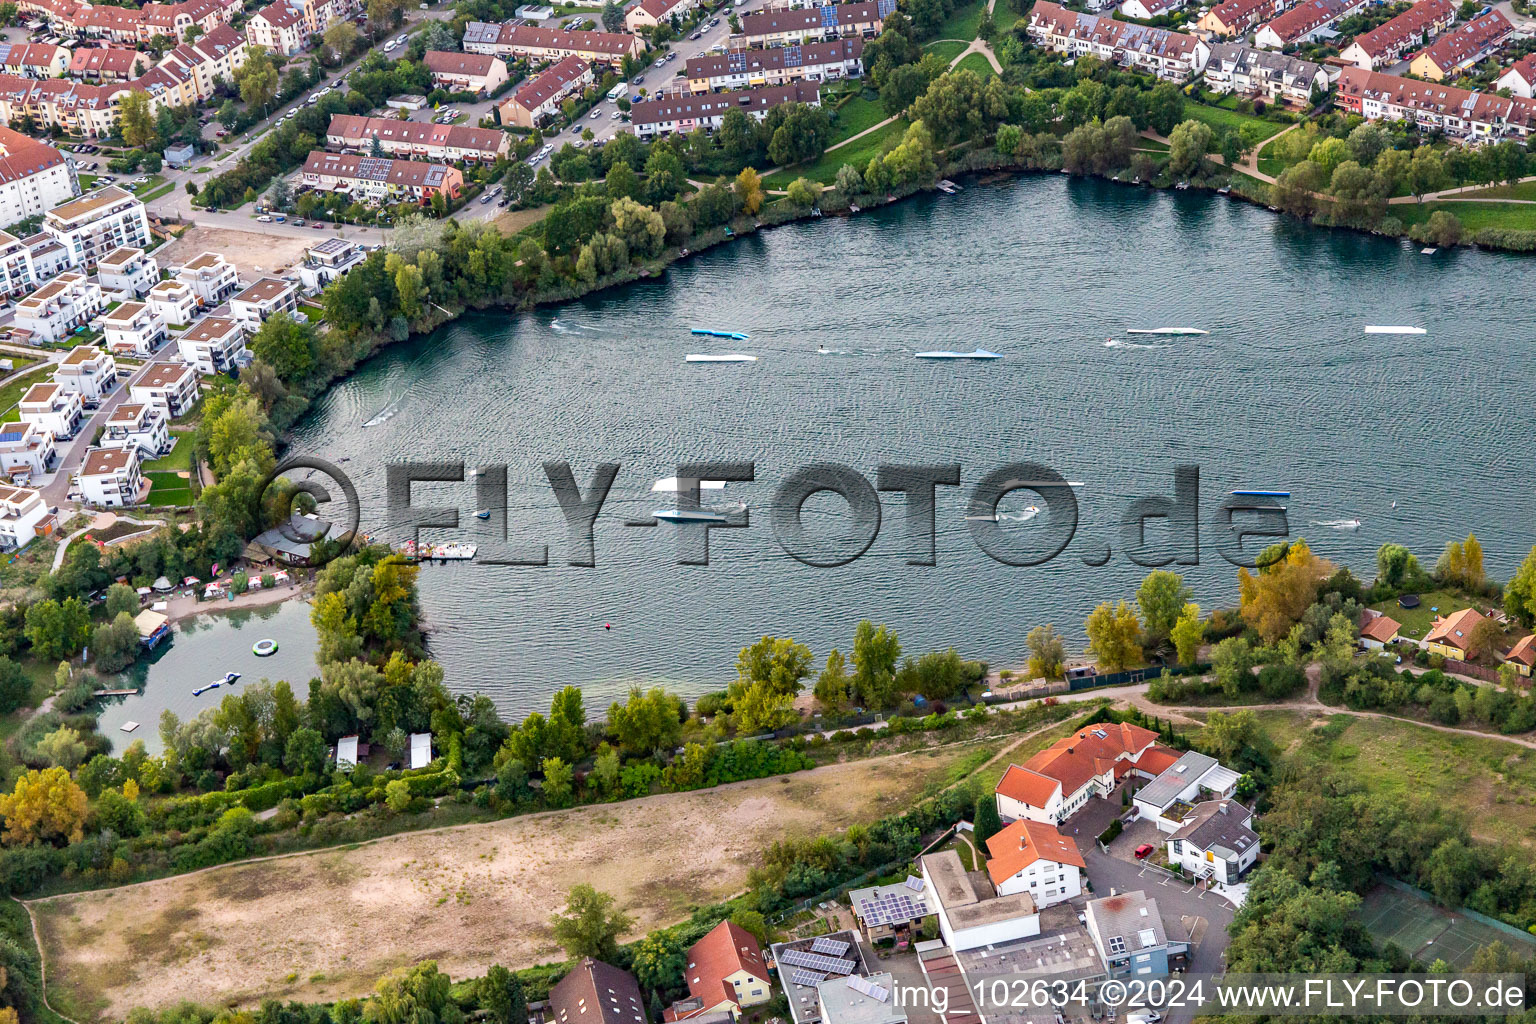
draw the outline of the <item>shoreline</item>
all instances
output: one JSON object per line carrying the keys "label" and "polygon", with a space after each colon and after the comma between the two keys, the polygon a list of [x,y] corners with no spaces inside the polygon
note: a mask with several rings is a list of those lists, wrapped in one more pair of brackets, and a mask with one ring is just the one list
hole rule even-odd
{"label": "shoreline", "polygon": [[232,599],[199,600],[189,593],[173,595],[168,601],[167,618],[171,624],[206,614],[218,614],[272,606],[291,599],[308,600],[306,583],[296,582],[286,586],[250,590]]}

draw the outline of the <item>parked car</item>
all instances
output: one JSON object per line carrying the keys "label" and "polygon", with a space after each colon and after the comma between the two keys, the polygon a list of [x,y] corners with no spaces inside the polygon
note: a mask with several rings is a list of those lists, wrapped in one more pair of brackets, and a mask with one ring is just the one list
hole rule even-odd
{"label": "parked car", "polygon": [[295,227],[301,227],[305,226],[306,222],[303,218],[297,218],[292,222]]}
{"label": "parked car", "polygon": [[589,115],[589,119],[598,119],[601,115],[601,109],[594,108]]}
{"label": "parked car", "polygon": [[318,221],[314,221],[309,225],[314,229],[318,229],[323,230],[325,226],[324,222]]}
{"label": "parked car", "polygon": [[617,119],[621,117],[621,112],[615,109],[610,116],[610,119]]}
{"label": "parked car", "polygon": [[258,222],[267,223],[272,222],[273,218],[269,215],[262,215],[257,218]]}
{"label": "parked car", "polygon": [[481,197],[480,201],[481,205],[488,205],[494,198],[493,194],[487,193]]}
{"label": "parked car", "polygon": [[1154,848],[1151,844],[1142,844],[1135,849],[1134,853],[1135,859],[1144,859],[1153,852]]}

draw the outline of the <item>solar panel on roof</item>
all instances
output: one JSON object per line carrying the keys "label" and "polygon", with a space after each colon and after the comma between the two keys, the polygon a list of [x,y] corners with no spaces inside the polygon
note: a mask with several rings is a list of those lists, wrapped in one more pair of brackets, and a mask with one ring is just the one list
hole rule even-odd
{"label": "solar panel on roof", "polygon": [[813,952],[839,957],[845,956],[849,949],[850,944],[845,941],[823,937],[815,939],[811,947]]}
{"label": "solar panel on roof", "polygon": [[926,901],[916,900],[904,893],[898,894],[886,894],[859,900],[859,915],[867,925],[877,925],[909,922],[927,914]]}
{"label": "solar panel on roof", "polygon": [[830,28],[836,26],[838,21],[836,6],[829,4],[820,7],[821,20],[823,27]]}
{"label": "solar panel on roof", "polygon": [[921,877],[908,875],[905,882],[906,887],[918,892],[922,892],[925,886],[924,880]]}
{"label": "solar panel on roof", "polygon": [[848,987],[883,1002],[887,1001],[890,994],[887,988],[875,984],[868,979],[860,976],[851,976],[845,980]]}
{"label": "solar panel on roof", "polygon": [[797,968],[791,972],[790,979],[793,984],[812,987],[826,980],[827,975],[801,968]]}
{"label": "solar panel on roof", "polygon": [[803,950],[785,950],[780,954],[779,960],[793,967],[803,967],[832,974],[846,975],[851,973],[856,966],[855,962],[851,960],[827,956]]}

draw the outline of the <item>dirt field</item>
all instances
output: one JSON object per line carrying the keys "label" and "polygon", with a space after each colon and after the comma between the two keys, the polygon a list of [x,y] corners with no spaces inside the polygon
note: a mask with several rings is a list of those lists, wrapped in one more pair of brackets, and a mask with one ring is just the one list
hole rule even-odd
{"label": "dirt field", "polygon": [[561,957],[546,926],[571,884],[584,881],[612,894],[635,918],[637,935],[741,890],[759,851],[780,836],[828,832],[901,809],[932,780],[974,768],[979,750],[998,748],[997,740],[819,768],[792,776],[391,838],[357,847],[226,867],[180,877],[33,903],[46,951],[51,999],[82,1020],[122,1017],[134,1005],[158,1006],[185,999],[212,1005],[268,997],[314,1000],[361,994],[382,974],[401,964],[434,957],[454,977],[481,973],[494,961],[518,968]]}
{"label": "dirt field", "polygon": [[249,281],[264,275],[286,270],[302,259],[305,247],[329,236],[317,231],[314,239],[248,232],[224,228],[195,226],[180,238],[169,242],[154,254],[162,265],[179,265],[205,251],[220,253],[237,267],[242,279]]}

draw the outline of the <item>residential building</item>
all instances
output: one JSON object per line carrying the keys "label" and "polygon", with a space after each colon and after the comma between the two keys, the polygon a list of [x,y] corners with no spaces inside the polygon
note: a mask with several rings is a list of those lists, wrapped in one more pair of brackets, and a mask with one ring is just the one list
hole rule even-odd
{"label": "residential building", "polygon": [[40,215],[77,195],[80,190],[75,173],[57,148],[6,127],[0,127],[0,223],[11,224]]}
{"label": "residential building", "polygon": [[68,70],[70,77],[78,80],[98,82],[127,82],[142,76],[153,66],[153,59],[150,54],[128,47],[105,46],[77,49],[73,53]]}
{"label": "residential building", "polygon": [[355,154],[335,154],[317,150],[310,153],[302,170],[302,181],[305,186],[318,190],[350,193],[355,200],[394,203],[410,201],[425,205],[436,195],[442,195],[447,202],[457,199],[463,187],[463,174],[450,165],[371,157]]}
{"label": "residential building", "polygon": [[1256,861],[1260,848],[1259,838],[1252,828],[1252,811],[1235,800],[1221,799],[1204,801],[1195,805],[1182,826],[1170,835],[1166,841],[1169,864],[1182,867],[1188,877],[1225,886],[1236,885],[1241,877]]}
{"label": "residential building", "polygon": [[1379,650],[1396,639],[1401,625],[1385,614],[1368,609],[1362,613],[1362,621],[1360,625],[1360,641],[1367,650]]}
{"label": "residential building", "polygon": [[1204,74],[1205,83],[1215,92],[1261,97],[1271,102],[1309,107],[1314,94],[1326,94],[1330,84],[1327,72],[1322,65],[1273,51],[1254,48],[1238,43],[1213,43]]}
{"label": "residential building", "polygon": [[230,300],[231,316],[238,324],[253,334],[260,329],[262,323],[276,313],[285,313],[291,316],[297,312],[297,291],[291,283],[275,278],[263,278],[249,286]]}
{"label": "residential building", "polygon": [[144,298],[159,279],[159,263],[141,248],[124,246],[112,251],[101,258],[97,266],[97,280],[103,291],[117,300]]}
{"label": "residential building", "polygon": [[524,4],[515,9],[514,14],[516,18],[531,21],[544,21],[554,17],[554,9],[548,5]]}
{"label": "residential building", "polygon": [[24,241],[0,230],[0,295],[15,297],[34,289],[38,280],[30,248]]}
{"label": "residential building", "polygon": [[1197,28],[1214,36],[1228,38],[1242,38],[1260,24],[1280,14],[1288,5],[1287,0],[1224,0],[1211,8],[1197,23]]}
{"label": "residential building", "polygon": [[105,304],[101,290],[95,282],[76,272],[67,272],[58,275],[15,305],[14,325],[25,333],[25,340],[32,344],[51,344],[63,341],[78,328],[85,326],[101,311]]}
{"label": "residential building", "polygon": [[163,323],[170,325],[186,325],[191,323],[200,305],[197,295],[192,286],[182,277],[160,280],[150,289],[147,298],[150,307]]}
{"label": "residential building", "polygon": [[1402,59],[1405,54],[1424,45],[1435,36],[1449,28],[1455,21],[1457,6],[1454,0],[1419,0],[1405,11],[1373,29],[1357,36],[1340,54],[1341,58],[1365,70],[1374,70],[1379,66],[1389,66]]}
{"label": "residential building", "polygon": [[26,247],[36,281],[43,282],[72,267],[70,255],[63,245],[51,235],[43,231],[38,231],[20,241]]}
{"label": "residential building", "polygon": [[[176,275],[177,279],[187,284],[194,294],[197,303],[205,307],[217,307],[239,290],[238,274],[235,267],[220,254],[209,252],[203,252],[182,266]],[[169,322],[182,323],[190,322],[184,319]]]}
{"label": "residential building", "polygon": [[248,357],[245,341],[245,332],[235,320],[222,317],[208,317],[199,321],[177,339],[179,358],[204,375],[224,373],[244,363]]}
{"label": "residential building", "polygon": [[56,45],[0,42],[0,72],[25,77],[44,79],[57,77],[64,74],[71,66],[72,55],[70,50]]}
{"label": "residential building", "polygon": [[897,949],[904,949],[919,931],[924,920],[935,915],[936,900],[922,877],[908,875],[902,884],[873,886],[850,891],[847,896],[853,915],[859,923],[864,939],[872,945],[887,939],[894,940]]}
{"label": "residential building", "polygon": [[98,138],[112,134],[119,116],[121,97],[129,91],[126,82],[102,85],[74,82],[62,79],[37,79],[0,73],[0,122],[17,123],[30,116],[41,130],[58,128],[67,133],[90,138]]}
{"label": "residential building", "polygon": [[1081,809],[1091,797],[1109,794],[1127,775],[1151,780],[1179,759],[1175,752],[1156,743],[1157,733],[1131,723],[1103,723],[1085,728],[1034,755],[1022,765],[1010,765],[994,791],[1000,818],[1006,822],[1022,819],[1056,825]]}
{"label": "residential building", "polygon": [[1134,891],[1088,902],[1085,909],[1086,926],[1110,977],[1168,974],[1173,964],[1187,959],[1188,941],[1171,938],[1160,916],[1156,900],[1146,897],[1143,892]]}
{"label": "residential building", "polygon": [[[853,930],[843,930],[811,938],[802,938],[774,944],[771,948],[771,958],[778,967],[779,981],[787,997],[792,1024],[821,1024],[823,1007],[817,988],[820,983],[834,976],[845,982],[851,978],[867,979],[869,972],[868,962]],[[711,1017],[718,1015],[700,1014],[690,1019],[691,1024],[710,1024]],[[808,967],[796,966],[795,960],[802,964],[814,962],[824,969],[813,970]],[[714,1024],[729,1024],[725,1020]]]}
{"label": "residential building", "polygon": [[1151,821],[1160,832],[1173,833],[1179,829],[1197,800],[1230,798],[1242,774],[1220,764],[1215,758],[1193,751],[1183,754],[1169,767],[1135,793],[1134,804],[1142,819]]}
{"label": "residential building", "polygon": [[999,897],[1028,892],[1038,908],[1043,908],[1073,899],[1081,894],[1081,872],[1086,871],[1086,864],[1075,843],[1051,825],[1020,818],[986,840],[988,855],[987,872]]}
{"label": "residential building", "polygon": [[1144,20],[1148,20],[1172,13],[1185,5],[1185,0],[1124,0],[1119,7],[1121,13],[1128,18]]}
{"label": "residential building", "polygon": [[646,1006],[636,982],[630,974],[606,963],[585,957],[559,982],[550,989],[544,1024],[647,1024]]}
{"label": "residential building", "polygon": [[118,448],[92,448],[88,450],[78,475],[78,483],[83,503],[97,507],[123,507],[142,503],[148,497],[149,485],[141,473],[141,457],[137,447]]}
{"label": "residential building", "polygon": [[197,374],[191,366],[176,362],[161,361],[150,364],[142,376],[130,385],[129,394],[131,402],[156,406],[172,419],[182,416],[194,406],[197,396]]}
{"label": "residential building", "polygon": [[84,410],[80,395],[65,389],[55,382],[41,382],[31,386],[18,403],[18,414],[21,421],[29,422],[50,433],[57,439],[70,439],[78,432],[84,415]]}
{"label": "residential building", "polygon": [[86,408],[94,408],[116,387],[117,369],[115,360],[111,354],[91,346],[79,345],[70,351],[53,373],[53,380],[65,390],[79,394]]}
{"label": "residential building", "polygon": [[270,559],[291,566],[307,566],[313,558],[313,545],[329,534],[332,524],[311,513],[293,512],[287,523],[270,529],[252,538],[251,545]]}
{"label": "residential building", "polygon": [[1313,40],[1331,32],[1331,26],[1338,20],[1356,12],[1365,5],[1366,0],[1302,0],[1261,27],[1254,35],[1255,45],[1262,48],[1281,49]]}
{"label": "residential building", "polygon": [[1529,99],[1536,95],[1536,53],[1525,55],[1499,77],[1494,85],[1497,90],[1508,89],[1513,96]]}
{"label": "residential building", "polygon": [[312,33],[305,23],[302,7],[279,0],[258,10],[247,22],[245,27],[246,37],[250,45],[259,45],[286,57],[291,57],[306,49]]}
{"label": "residential building", "polygon": [[906,1024],[908,1017],[900,1003],[891,996],[896,987],[893,976],[889,971],[871,975],[829,978],[816,986],[819,1017],[822,1024]]}
{"label": "residential building", "polygon": [[1038,0],[1030,13],[1027,33],[1038,45],[1076,57],[1091,55],[1110,63],[1142,69],[1165,79],[1177,81],[1188,78],[1203,69],[1209,56],[1209,45],[1198,37],[1165,29],[1151,28],[1095,15],[1077,13],[1049,0]]}
{"label": "residential building", "polygon": [[625,27],[628,31],[638,33],[654,27],[664,21],[670,22],[673,17],[681,18],[698,6],[698,0],[642,0],[629,8],[624,21]]}
{"label": "residential building", "polygon": [[376,140],[384,154],[390,157],[420,159],[428,162],[455,163],[466,160],[491,163],[510,154],[510,138],[505,132],[459,125],[439,125],[428,122],[402,121],[391,118],[376,118],[338,113],[332,117],[327,133],[327,145],[335,149],[370,155]]}
{"label": "residential building", "polygon": [[146,42],[159,35],[174,39],[183,39],[188,28],[196,26],[206,33],[228,23],[241,8],[237,0],[184,0],[174,3],[147,3],[136,9],[68,2],[64,0],[21,0],[17,7],[24,12],[40,14],[51,22],[55,29],[65,30],[72,35],[104,38],[123,43]]}
{"label": "residential building", "polygon": [[26,488],[0,487],[0,551],[14,551],[23,548],[38,536],[50,536],[57,523],[38,491]]}
{"label": "residential building", "polygon": [[466,92],[481,94],[493,92],[510,79],[505,62],[494,55],[435,50],[425,51],[423,60],[430,74],[433,86],[452,92]]}
{"label": "residential building", "polygon": [[101,257],[123,246],[147,248],[152,240],[143,203],[126,190],[115,186],[109,186],[51,209],[44,218],[43,229],[63,246],[73,266],[89,268],[95,267]]}
{"label": "residential building", "polygon": [[1514,33],[1514,27],[1501,11],[1494,10],[1445,34],[1420,52],[1410,63],[1410,73],[1437,82],[1455,77],[1496,52]]}
{"label": "residential building", "polygon": [[169,337],[165,322],[147,302],[125,302],[105,314],[102,319],[107,349],[117,356],[148,357]]}
{"label": "residential building", "polygon": [[198,102],[207,103],[214,99],[219,82],[233,82],[237,71],[244,65],[249,53],[246,37],[228,25],[217,25],[192,42],[178,45],[163,58],[157,70],[184,80]]}
{"label": "residential building", "polygon": [[686,64],[686,75],[689,88],[696,93],[780,85],[801,79],[819,82],[862,76],[863,37],[854,37],[806,44],[798,47],[780,47],[769,49],[733,50],[725,54],[707,54],[689,59]]}
{"label": "residential building", "polygon": [[[510,97],[500,103],[497,109],[502,124],[532,128],[538,126],[544,118],[558,111],[565,97],[580,93],[594,82],[591,65],[579,57],[570,55],[549,67],[518,87]],[[505,133],[498,133],[505,139]]]}
{"label": "residential building", "polygon": [[326,286],[366,260],[367,254],[358,244],[341,238],[330,238],[306,249],[305,258],[298,268],[302,287],[306,294],[317,294]]}
{"label": "residential building", "polygon": [[1464,661],[1483,653],[1474,647],[1473,634],[1476,627],[1486,618],[1473,608],[1466,608],[1445,616],[1437,616],[1423,642],[1423,647],[1432,653],[1439,654],[1448,659]]}
{"label": "residential building", "polygon": [[1528,634],[1516,642],[1502,657],[1503,661],[1514,665],[1518,674],[1527,678],[1531,678],[1536,667],[1536,634]]}
{"label": "residential building", "polygon": [[665,1011],[664,1020],[670,1022],[723,1011],[734,1017],[741,1009],[766,1003],[773,998],[772,984],[759,944],[755,937],[731,921],[723,921],[692,946],[687,952],[684,979],[691,997]]}
{"label": "residential building", "polygon": [[0,473],[11,477],[14,482],[23,483],[51,471],[58,459],[53,435],[45,429],[26,421],[0,422]]}
{"label": "residential building", "polygon": [[168,430],[168,419],[164,410],[154,405],[133,403],[119,405],[109,416],[99,443],[103,448],[119,448],[136,447],[144,458],[156,458],[168,452],[171,446]]}
{"label": "residential building", "polygon": [[941,936],[954,952],[1031,937],[1040,934],[1039,912],[1032,897],[1024,891],[999,897],[991,891],[979,892],[954,850],[944,850],[919,857],[921,872],[926,884],[934,894]]}
{"label": "residential building", "polygon": [[721,126],[726,112],[733,109],[740,110],[753,119],[761,121],[772,108],[788,102],[799,102],[814,106],[820,106],[818,85],[809,81],[796,81],[789,84],[723,93],[664,95],[632,105],[630,112],[632,130],[641,139],[672,134],[687,134],[701,127],[713,131]]}
{"label": "residential building", "polygon": [[870,2],[831,4],[794,9],[760,11],[740,17],[742,32],[731,39],[732,46],[744,46],[748,48],[797,45],[824,39],[855,36],[871,39],[881,34],[884,19],[896,9],[896,0],[870,0]]}
{"label": "residential building", "polygon": [[638,57],[645,49],[644,40],[632,34],[591,31],[563,31],[513,23],[502,24],[471,22],[466,25],[463,46],[466,53],[488,54],[500,57],[524,58],[536,63],[557,61],[569,56],[577,56],[591,63],[601,63],[617,69],[625,56]]}
{"label": "residential building", "polygon": [[1409,120],[1425,131],[1439,131],[1450,137],[1480,143],[1508,138],[1522,140],[1528,136],[1536,119],[1536,101],[1518,97],[1501,97],[1491,93],[1470,91],[1441,83],[1432,83],[1346,66],[1336,83],[1335,104],[1345,111],[1359,114],[1368,120]]}

